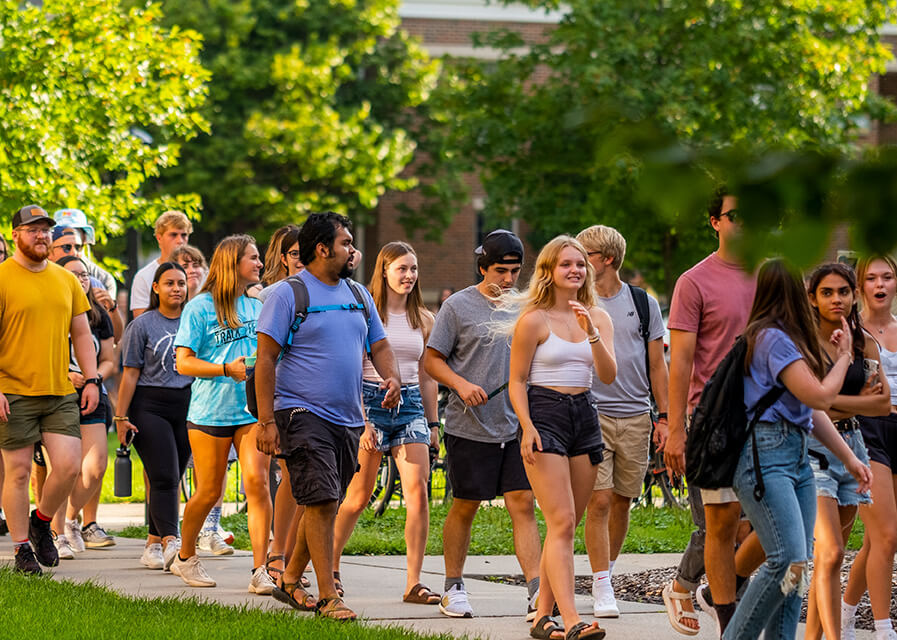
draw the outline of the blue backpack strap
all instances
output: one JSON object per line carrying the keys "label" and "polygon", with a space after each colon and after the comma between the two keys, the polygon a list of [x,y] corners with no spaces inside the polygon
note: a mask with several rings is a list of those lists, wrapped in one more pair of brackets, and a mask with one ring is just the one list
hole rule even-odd
{"label": "blue backpack strap", "polygon": [[283,358],[292,346],[293,336],[310,311],[309,304],[309,296],[307,288],[305,284],[297,275],[293,275],[285,279],[292,290],[294,296],[295,310],[293,322],[291,324],[286,343],[283,348],[280,357]]}

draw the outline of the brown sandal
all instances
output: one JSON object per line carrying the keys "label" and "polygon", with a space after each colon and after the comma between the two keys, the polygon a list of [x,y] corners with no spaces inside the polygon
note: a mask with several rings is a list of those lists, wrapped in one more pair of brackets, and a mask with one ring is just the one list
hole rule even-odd
{"label": "brown sandal", "polygon": [[403,601],[407,603],[430,605],[434,605],[439,603],[441,599],[440,595],[434,592],[421,583],[418,583],[410,589],[408,593],[403,596]]}
{"label": "brown sandal", "polygon": [[[273,590],[272,595],[277,601],[287,604],[300,611],[316,611],[318,603],[313,595],[309,593],[296,582],[292,583],[280,582],[282,583]],[[296,592],[300,592],[301,600],[297,600],[295,597]]]}
{"label": "brown sandal", "polygon": [[[275,584],[279,582],[285,570],[270,566],[272,562],[281,562],[286,564],[285,555],[281,554],[273,554],[269,553],[266,557],[265,568],[266,571],[275,583]],[[311,586],[303,584],[303,587]]]}
{"label": "brown sandal", "polygon": [[345,622],[356,620],[357,616],[353,611],[346,606],[341,598],[335,597],[336,598],[323,599],[319,600],[315,608],[315,615]]}
{"label": "brown sandal", "polygon": [[344,588],[340,578],[340,572],[335,571],[333,572],[334,586],[336,591],[339,597],[343,598],[345,594]]}

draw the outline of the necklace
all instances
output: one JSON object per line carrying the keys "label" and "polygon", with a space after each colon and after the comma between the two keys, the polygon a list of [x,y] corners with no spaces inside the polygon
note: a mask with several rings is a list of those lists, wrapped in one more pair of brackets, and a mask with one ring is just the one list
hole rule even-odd
{"label": "necklace", "polygon": [[[562,318],[568,331],[570,336],[574,335],[573,334],[573,330],[568,318],[567,317],[568,314],[563,314]],[[547,312],[550,320],[551,317],[551,311]]]}

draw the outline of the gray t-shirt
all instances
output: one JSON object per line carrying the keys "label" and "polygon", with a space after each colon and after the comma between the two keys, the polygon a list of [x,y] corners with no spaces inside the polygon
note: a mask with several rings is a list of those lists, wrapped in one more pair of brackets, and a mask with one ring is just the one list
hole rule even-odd
{"label": "gray t-shirt", "polygon": [[[614,347],[617,365],[616,379],[609,385],[602,384],[597,376],[593,376],[592,395],[597,405],[599,413],[613,417],[630,417],[650,412],[649,381],[645,366],[645,344],[639,333],[639,319],[630,288],[624,283],[618,293],[609,298],[598,297],[601,305],[610,316],[614,327]],[[653,341],[663,337],[665,328],[657,299],[649,295],[649,340]]]}
{"label": "gray t-shirt", "polygon": [[180,318],[170,319],[161,314],[157,308],[140,315],[129,324],[123,336],[123,365],[127,367],[140,368],[141,372],[137,382],[138,386],[181,388],[189,386],[193,381],[192,377],[182,375],[177,372],[175,364],[175,339],[180,323]]}
{"label": "gray t-shirt", "polygon": [[[509,375],[510,337],[490,337],[489,323],[513,319],[511,313],[499,310],[473,285],[450,296],[444,303],[437,315],[427,346],[443,354],[449,367],[456,373],[472,383],[480,386],[488,394],[507,383]],[[445,433],[483,443],[501,443],[516,438],[518,423],[505,388],[484,405],[467,408],[455,392],[450,393],[446,410]]]}

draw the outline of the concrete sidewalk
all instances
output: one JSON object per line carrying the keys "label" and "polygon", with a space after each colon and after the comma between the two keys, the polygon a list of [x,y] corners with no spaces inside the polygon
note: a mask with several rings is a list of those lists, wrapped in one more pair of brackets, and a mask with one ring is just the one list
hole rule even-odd
{"label": "concrete sidewalk", "polygon": [[[452,619],[442,616],[436,606],[407,605],[401,601],[405,585],[405,558],[401,556],[358,556],[343,558],[341,572],[346,591],[346,603],[370,624],[398,625],[420,631],[502,640],[528,638],[528,625],[525,621],[526,591],[521,587],[470,579],[466,582],[476,616],[472,619]],[[191,596],[227,605],[247,605],[263,608],[290,609],[271,598],[249,594],[247,589],[252,563],[251,553],[240,551],[229,557],[219,557],[203,554],[203,563],[219,586],[211,589],[193,589],[171,574],[146,569],[138,562],[144,543],[140,540],[118,538],[116,546],[100,550],[89,550],[71,560],[65,560],[51,572],[55,578],[80,582],[91,580],[123,594],[148,598]],[[670,626],[662,606],[619,602],[622,615],[619,619],[600,621],[610,638],[682,638]],[[678,554],[627,554],[618,559],[614,573],[626,573],[676,565]],[[520,573],[519,567],[514,556],[473,556],[468,559],[466,570],[468,574],[499,575]],[[424,563],[423,582],[439,592],[442,588],[443,564],[441,556],[427,556]],[[13,553],[9,537],[0,538],[0,564],[12,563]],[[703,615],[698,640],[712,640],[715,636],[711,619]],[[592,620],[590,598],[577,596],[578,608],[587,622]],[[581,575],[590,573],[585,556],[576,556],[576,574]],[[861,640],[872,638],[869,632],[857,632]]]}

